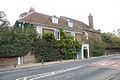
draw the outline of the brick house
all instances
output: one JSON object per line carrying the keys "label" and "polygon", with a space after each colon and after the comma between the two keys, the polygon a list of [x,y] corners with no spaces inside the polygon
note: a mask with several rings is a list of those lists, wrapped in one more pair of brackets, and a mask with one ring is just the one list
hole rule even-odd
{"label": "brick house", "polygon": [[59,18],[55,16],[56,15],[51,16],[44,14],[36,12],[35,12],[33,8],[31,8],[28,14],[27,14],[23,16],[18,20],[16,22],[18,25],[18,27],[24,28],[24,24],[29,23],[29,24],[33,24],[35,26],[36,30],[38,33],[38,34],[42,36],[45,33],[49,32],[53,33],[56,39],[59,39],[60,37],[59,32],[59,28],[62,28],[66,33],[71,35],[72,36],[76,39],[80,41],[84,42],[85,39],[89,40],[90,39],[100,40],[101,36],[100,38],[100,32],[94,29],[93,22],[93,18],[91,14],[90,13],[88,17],[89,23],[89,25],[86,24],[80,21],[69,18],[62,16],[59,17]]}
{"label": "brick house", "polygon": [[[93,40],[97,40],[95,41],[101,40],[100,31],[94,29],[93,20],[93,16],[90,14],[89,13],[88,20],[89,24],[88,25],[80,21],[73,19],[63,16],[58,17],[54,15],[52,16],[51,16],[44,14],[36,12],[35,12],[34,8],[30,8],[29,12],[26,14],[22,16],[20,16],[22,17],[15,22],[18,24],[17,27],[20,27],[24,29],[24,25],[27,23],[34,25],[35,28],[39,36],[41,36],[46,33],[50,32],[54,34],[55,38],[59,40],[60,38],[60,33],[59,28],[62,28],[66,34],[71,35],[75,39],[83,43],[84,45],[85,43],[85,47],[83,44],[83,50],[86,46],[86,49],[90,49],[89,48],[89,44],[87,43],[90,39]],[[88,56],[86,57],[89,57],[89,50],[88,51]],[[84,55],[79,55],[82,56]]]}

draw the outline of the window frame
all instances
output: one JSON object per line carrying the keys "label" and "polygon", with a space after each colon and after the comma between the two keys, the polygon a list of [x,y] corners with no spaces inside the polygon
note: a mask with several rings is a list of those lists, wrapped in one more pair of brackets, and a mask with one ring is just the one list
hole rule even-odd
{"label": "window frame", "polygon": [[53,16],[52,19],[52,23],[57,24],[58,24],[58,18]]}
{"label": "window frame", "polygon": [[55,39],[60,40],[60,30],[55,29],[54,32]]}

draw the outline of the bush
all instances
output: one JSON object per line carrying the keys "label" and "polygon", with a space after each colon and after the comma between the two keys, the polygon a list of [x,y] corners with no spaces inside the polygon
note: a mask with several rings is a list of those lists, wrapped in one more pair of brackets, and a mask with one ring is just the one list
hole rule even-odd
{"label": "bush", "polygon": [[42,62],[43,61],[47,62],[45,61],[53,61],[61,59],[60,58],[59,48],[56,47],[54,43],[55,40],[53,34],[49,33],[50,34],[45,34],[42,39],[38,38],[37,37],[34,41],[33,50],[33,52],[38,60],[38,61]]}
{"label": "bush", "polygon": [[100,41],[99,42],[95,41],[89,41],[90,49],[90,53],[92,53],[92,56],[100,56],[104,55],[104,50],[105,46],[104,42]]}
{"label": "bush", "polygon": [[117,49],[120,49],[120,37],[114,35],[110,33],[102,33],[102,40],[106,45],[105,49],[106,48]]}

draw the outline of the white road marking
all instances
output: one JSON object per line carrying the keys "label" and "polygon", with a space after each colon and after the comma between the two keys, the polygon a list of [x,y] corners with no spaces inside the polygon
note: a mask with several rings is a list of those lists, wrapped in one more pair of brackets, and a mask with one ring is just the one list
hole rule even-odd
{"label": "white road marking", "polygon": [[53,71],[55,72],[50,72],[39,74],[29,76],[16,79],[17,80],[28,80],[26,79],[30,80],[33,80],[42,78],[51,76],[63,73],[73,70],[77,69],[82,67],[83,66],[78,66],[76,67],[75,67],[63,70]]}
{"label": "white road marking", "polygon": [[53,71],[52,74],[55,74]]}

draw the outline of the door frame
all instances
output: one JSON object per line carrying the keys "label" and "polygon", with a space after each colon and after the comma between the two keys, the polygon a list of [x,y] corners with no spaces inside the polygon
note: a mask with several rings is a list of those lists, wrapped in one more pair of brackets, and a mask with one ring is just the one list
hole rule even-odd
{"label": "door frame", "polygon": [[82,44],[82,46],[79,53],[77,55],[77,59],[85,59],[84,50],[87,50],[87,58],[89,58],[90,57],[89,52],[89,44]]}

